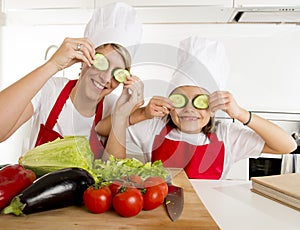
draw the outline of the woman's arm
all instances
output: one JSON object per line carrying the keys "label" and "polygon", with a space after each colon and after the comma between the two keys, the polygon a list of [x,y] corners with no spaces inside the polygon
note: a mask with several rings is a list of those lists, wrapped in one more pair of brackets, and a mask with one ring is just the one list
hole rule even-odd
{"label": "woman's arm", "polygon": [[[32,99],[49,79],[59,71],[72,65],[78,62],[86,62],[89,66],[92,62],[94,53],[94,47],[86,38],[66,38],[62,44],[52,57],[45,63],[10,86],[0,92],[0,107],[2,108],[0,114],[0,142],[4,141],[11,135],[33,115],[33,107],[31,103]],[[80,52],[76,51],[77,44],[82,44]]]}
{"label": "woman's arm", "polygon": [[239,106],[230,92],[224,91],[217,91],[210,95],[209,103],[210,109],[213,114],[218,110],[222,110],[227,113],[230,117],[238,120],[244,124],[248,123],[247,126],[256,132],[265,142],[262,152],[266,153],[281,154],[286,154],[294,151],[297,147],[296,141],[286,132],[281,128],[275,124],[255,114],[251,114],[245,109]]}
{"label": "woman's arm", "polygon": [[[143,90],[143,83],[140,79],[135,76],[130,76],[124,83],[124,87],[122,93],[117,102],[114,110],[111,116],[111,128],[105,149],[105,153],[102,159],[107,160],[110,154],[117,158],[126,158],[126,130],[129,124],[129,116],[132,110],[136,106],[140,106],[144,103]],[[100,128],[97,124],[96,130]]]}

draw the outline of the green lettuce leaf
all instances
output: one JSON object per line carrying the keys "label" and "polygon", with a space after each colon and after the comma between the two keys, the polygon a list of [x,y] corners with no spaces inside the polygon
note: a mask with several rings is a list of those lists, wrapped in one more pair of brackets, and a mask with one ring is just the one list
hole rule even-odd
{"label": "green lettuce leaf", "polygon": [[19,164],[23,165],[24,167],[32,170],[39,176],[43,175],[49,172],[55,171],[63,168],[76,167],[84,169],[91,173],[95,178],[95,176],[92,170],[93,168],[94,156],[90,148],[89,142],[87,138],[83,136],[67,136],[62,139],[57,139],[51,142],[46,143],[28,151],[24,155],[19,158]]}
{"label": "green lettuce leaf", "polygon": [[134,158],[119,159],[112,156],[110,156],[109,160],[105,162],[97,158],[94,163],[94,172],[100,180],[107,181],[111,181],[115,179],[120,179],[134,174],[140,176],[144,180],[151,176],[159,176],[165,179],[170,176],[169,171],[165,168],[163,166],[161,161],[156,161],[152,163],[150,162],[145,163],[145,164],[138,160]]}

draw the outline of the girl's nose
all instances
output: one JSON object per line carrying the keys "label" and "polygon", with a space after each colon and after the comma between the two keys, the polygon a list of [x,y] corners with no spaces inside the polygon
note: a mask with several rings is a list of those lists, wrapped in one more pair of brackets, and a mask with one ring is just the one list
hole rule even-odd
{"label": "girl's nose", "polygon": [[189,100],[185,107],[185,110],[190,110],[188,111],[193,110],[195,109],[193,105],[192,106],[192,101]]}

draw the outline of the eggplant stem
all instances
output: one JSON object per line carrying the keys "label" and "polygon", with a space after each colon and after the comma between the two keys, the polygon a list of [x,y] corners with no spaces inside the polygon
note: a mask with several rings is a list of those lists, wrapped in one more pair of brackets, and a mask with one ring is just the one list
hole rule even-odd
{"label": "eggplant stem", "polygon": [[23,215],[23,212],[22,212],[26,205],[27,204],[23,204],[20,199],[19,196],[15,196],[17,197],[14,197],[10,204],[10,205],[3,209],[2,213],[5,214],[13,214],[17,216],[19,216]]}

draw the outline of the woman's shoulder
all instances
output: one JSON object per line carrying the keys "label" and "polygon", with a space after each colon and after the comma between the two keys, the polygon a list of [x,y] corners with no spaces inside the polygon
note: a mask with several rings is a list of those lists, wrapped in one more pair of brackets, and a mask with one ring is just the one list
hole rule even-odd
{"label": "woman's shoulder", "polygon": [[55,87],[55,89],[60,89],[66,85],[69,80],[70,82],[70,79],[62,77],[54,77],[50,79],[49,79],[46,84],[47,85],[53,87]]}

